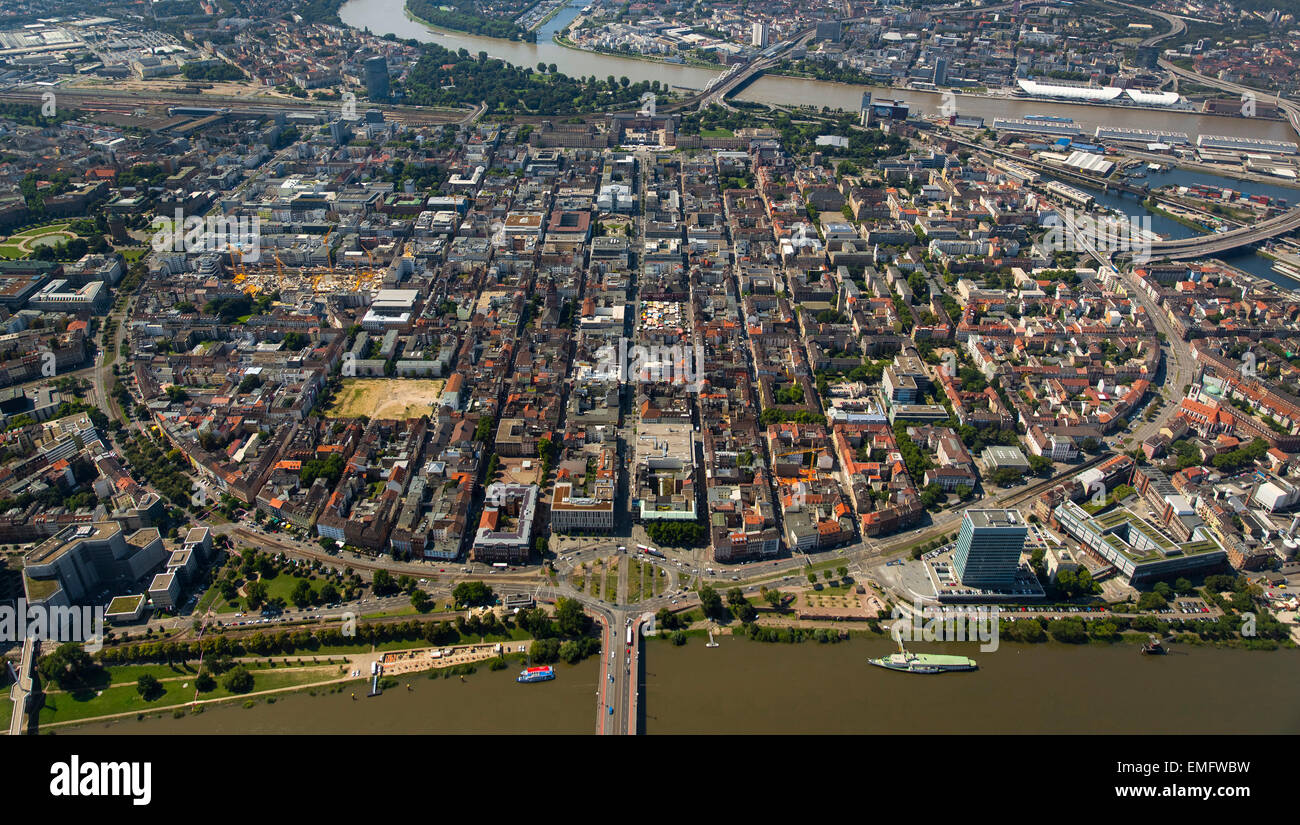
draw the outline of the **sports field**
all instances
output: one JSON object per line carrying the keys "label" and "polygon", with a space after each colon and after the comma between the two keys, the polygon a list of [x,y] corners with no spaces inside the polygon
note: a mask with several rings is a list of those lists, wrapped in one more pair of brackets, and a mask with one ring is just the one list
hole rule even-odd
{"label": "sports field", "polygon": [[372,419],[400,419],[415,418],[432,413],[435,405],[445,383],[443,379],[377,379],[356,378],[345,379],[330,408],[329,415],[336,417],[347,417],[366,416]]}

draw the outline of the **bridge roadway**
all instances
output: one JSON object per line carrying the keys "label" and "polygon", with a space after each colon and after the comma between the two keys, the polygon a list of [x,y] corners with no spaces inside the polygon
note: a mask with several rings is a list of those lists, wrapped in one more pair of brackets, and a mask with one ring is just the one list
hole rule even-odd
{"label": "bridge roadway", "polygon": [[[768,57],[761,57],[751,61],[733,75],[715,87],[661,107],[664,112],[680,111],[694,108],[705,109],[714,104],[722,104],[730,93],[780,61],[782,54],[798,43],[805,43],[815,35],[815,27],[800,31],[791,39],[780,45],[780,49]],[[845,23],[854,22],[854,19],[844,19]]]}
{"label": "bridge roadway", "polygon": [[[1256,243],[1300,229],[1300,205],[1292,209],[1262,222],[1219,233],[1152,242],[1149,253],[1152,258],[1167,258],[1171,260],[1182,260],[1211,256]],[[1082,181],[1092,186],[1119,190],[1156,197],[1146,189],[1070,171],[1003,151],[953,138],[949,138],[959,145],[1005,158],[1015,163],[1056,176]]]}

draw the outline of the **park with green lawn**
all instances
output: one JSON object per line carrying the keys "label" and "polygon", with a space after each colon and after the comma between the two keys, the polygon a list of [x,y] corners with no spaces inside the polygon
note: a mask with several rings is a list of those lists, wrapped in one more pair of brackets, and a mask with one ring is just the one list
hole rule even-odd
{"label": "park with green lawn", "polygon": [[345,657],[314,656],[310,658],[215,660],[205,667],[206,675],[201,681],[196,661],[173,664],[136,664],[104,666],[88,665],[75,679],[51,683],[45,690],[38,723],[44,726],[123,714],[152,712],[200,702],[238,698],[247,695],[329,683],[348,679],[351,665]]}
{"label": "park with green lawn", "polygon": [[76,232],[72,231],[70,222],[61,222],[20,230],[4,239],[0,244],[0,257],[7,259],[21,259],[32,256],[39,246],[51,246],[69,241],[79,237]]}

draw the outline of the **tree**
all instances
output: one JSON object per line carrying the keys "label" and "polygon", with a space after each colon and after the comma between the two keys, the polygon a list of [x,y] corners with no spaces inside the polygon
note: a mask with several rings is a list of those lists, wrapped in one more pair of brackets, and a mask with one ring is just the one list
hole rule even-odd
{"label": "tree", "polygon": [[151,674],[145,673],[137,681],[137,691],[141,697],[148,701],[152,701],[161,696],[164,692],[161,682],[156,677]]}
{"label": "tree", "polygon": [[246,590],[248,604],[250,608],[255,609],[259,607],[265,602],[267,597],[268,587],[265,581],[259,579],[248,584]]}
{"label": "tree", "polygon": [[747,603],[742,591],[739,587],[733,587],[727,591],[726,599],[729,606],[736,606]]}
{"label": "tree", "polygon": [[427,612],[430,606],[431,598],[425,591],[417,589],[412,592],[410,598],[412,606],[417,612],[422,613]]}
{"label": "tree", "polygon": [[1021,473],[1013,468],[1007,467],[996,469],[991,475],[991,479],[999,486],[1009,486],[1016,483],[1022,478]]}
{"label": "tree", "polygon": [[223,681],[225,688],[232,693],[240,694],[250,692],[254,685],[254,676],[242,665],[238,665],[229,671]]}
{"label": "tree", "polygon": [[372,581],[372,587],[376,595],[387,595],[397,590],[397,586],[392,577],[386,570],[379,569],[373,574]]}
{"label": "tree", "polygon": [[52,653],[41,658],[37,665],[37,670],[41,677],[56,684],[64,690],[84,684],[100,668],[80,644],[73,642],[68,642],[61,645]]}
{"label": "tree", "polygon": [[1048,626],[1048,632],[1055,640],[1066,643],[1079,644],[1087,641],[1088,634],[1083,622],[1077,619],[1062,619],[1051,621]]}
{"label": "tree", "polygon": [[662,546],[683,547],[697,546],[705,542],[708,536],[708,531],[704,524],[695,521],[681,522],[671,522],[655,521],[646,526],[646,531],[655,543]]}
{"label": "tree", "polygon": [[582,648],[575,640],[568,640],[560,643],[557,653],[558,657],[562,660],[570,664],[574,664],[582,658]]}
{"label": "tree", "polygon": [[326,582],[322,587],[320,593],[321,602],[325,604],[331,604],[339,601],[339,591],[333,582]]}
{"label": "tree", "polygon": [[705,616],[716,619],[721,618],[723,611],[722,599],[713,587],[706,585],[699,589],[698,593]]}
{"label": "tree", "polygon": [[681,619],[677,614],[668,610],[668,608],[662,608],[656,613],[655,622],[657,628],[668,631],[676,630],[681,627]]}
{"label": "tree", "polygon": [[299,578],[291,594],[290,598],[294,605],[300,609],[309,606],[313,601],[313,592],[309,580]]}
{"label": "tree", "polygon": [[466,581],[456,585],[452,592],[452,596],[456,603],[472,606],[486,605],[496,598],[491,588],[481,581]]}
{"label": "tree", "polygon": [[209,692],[215,689],[217,683],[214,677],[208,671],[204,670],[199,673],[195,681],[195,686],[197,691],[203,693]]}
{"label": "tree", "polygon": [[1050,474],[1053,468],[1053,463],[1050,458],[1032,454],[1028,456],[1028,460],[1031,472],[1041,476]]}
{"label": "tree", "polygon": [[556,626],[560,634],[565,637],[574,638],[586,636],[590,628],[591,619],[584,611],[581,604],[577,600],[561,596],[556,602],[555,619]]}
{"label": "tree", "polygon": [[768,590],[763,593],[763,597],[773,609],[780,609],[783,603],[783,594],[778,590]]}
{"label": "tree", "polygon": [[1158,593],[1154,592],[1148,592],[1141,595],[1138,602],[1138,610],[1153,610],[1164,609],[1168,603],[1166,599]]}

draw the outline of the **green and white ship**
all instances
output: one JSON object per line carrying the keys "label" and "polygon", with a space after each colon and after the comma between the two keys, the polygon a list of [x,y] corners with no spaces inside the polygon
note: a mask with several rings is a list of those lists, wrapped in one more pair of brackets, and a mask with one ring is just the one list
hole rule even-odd
{"label": "green and white ship", "polygon": [[869,663],[883,668],[912,673],[938,673],[954,671],[968,671],[977,669],[977,663],[972,659],[961,656],[937,654],[919,654],[905,651],[900,639],[899,652],[888,656],[868,659]]}

